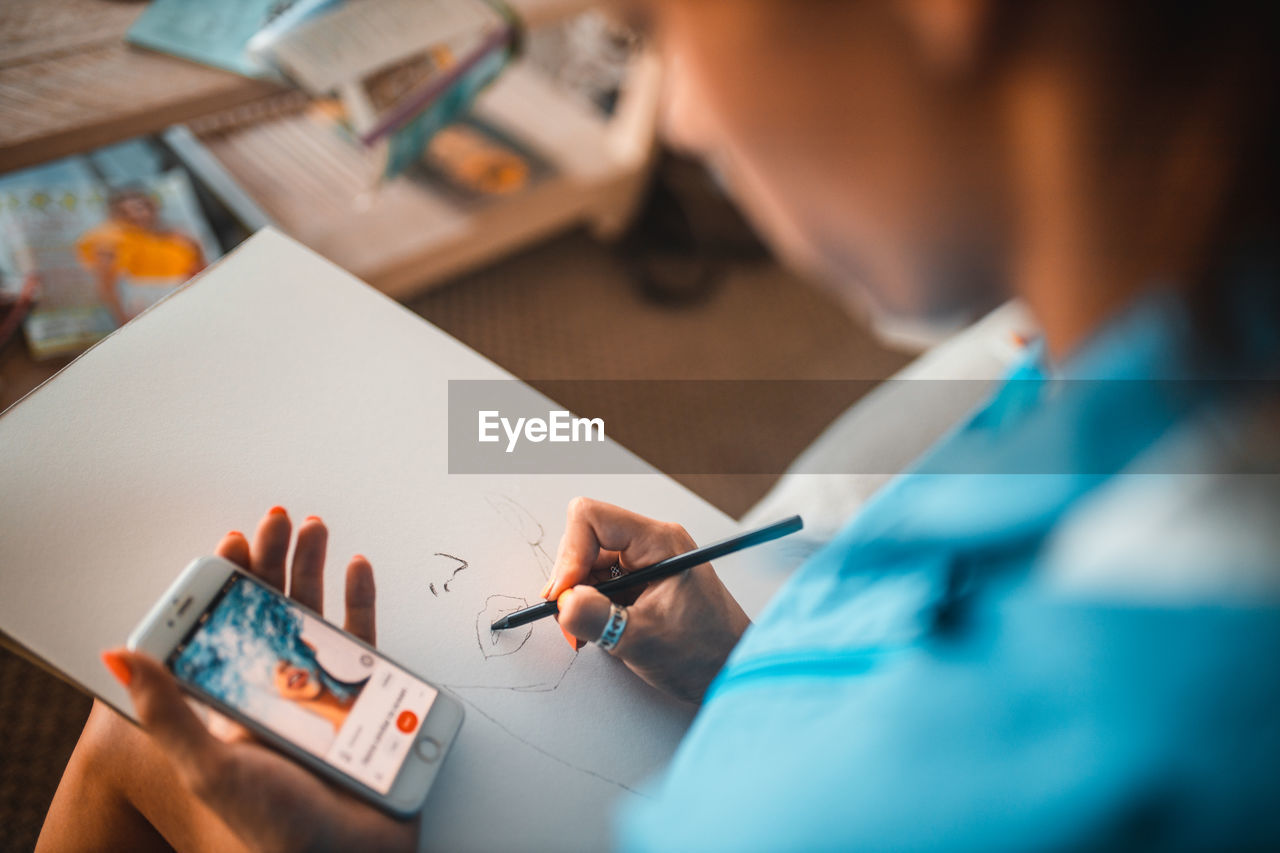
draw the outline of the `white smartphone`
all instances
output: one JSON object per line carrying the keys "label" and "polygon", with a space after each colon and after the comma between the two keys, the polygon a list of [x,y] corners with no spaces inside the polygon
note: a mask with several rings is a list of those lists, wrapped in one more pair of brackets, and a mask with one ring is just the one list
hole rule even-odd
{"label": "white smartphone", "polygon": [[419,811],[464,718],[461,704],[368,645],[221,558],[207,557],[192,561],[129,637],[127,646],[163,661],[188,693],[247,728],[271,746],[393,815],[406,819]]}

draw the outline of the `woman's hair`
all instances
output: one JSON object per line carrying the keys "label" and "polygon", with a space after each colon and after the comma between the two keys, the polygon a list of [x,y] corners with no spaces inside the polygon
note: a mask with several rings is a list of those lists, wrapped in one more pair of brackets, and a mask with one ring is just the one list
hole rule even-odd
{"label": "woman's hair", "polygon": [[319,663],[314,651],[302,638],[303,617],[285,599],[248,580],[238,579],[218,603],[205,623],[174,660],[173,669],[178,676],[235,706],[251,700],[248,689],[250,684],[269,683],[274,668],[280,661],[304,670],[342,701],[352,698],[359,689],[334,679]]}
{"label": "woman's hair", "polygon": [[135,184],[128,184],[111,189],[107,197],[107,204],[109,208],[113,208],[119,204],[130,199],[139,198],[155,205],[155,199],[143,186]]}
{"label": "woman's hair", "polygon": [[1190,280],[1190,306],[1210,357],[1228,361],[1250,359],[1259,334],[1273,340],[1280,336],[1280,111],[1280,3],[1275,0],[1059,0],[1052,4],[1013,0],[996,2],[990,28],[993,60],[1028,43],[1066,45],[1094,65],[1106,87],[1103,123],[1109,135],[1100,141],[1109,151],[1121,153],[1127,163],[1142,163],[1187,119],[1187,110],[1209,102],[1222,107],[1224,150],[1228,159],[1226,194]]}

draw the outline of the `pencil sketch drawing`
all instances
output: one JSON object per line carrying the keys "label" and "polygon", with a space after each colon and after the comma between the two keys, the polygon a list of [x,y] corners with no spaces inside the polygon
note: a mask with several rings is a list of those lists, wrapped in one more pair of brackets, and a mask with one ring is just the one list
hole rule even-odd
{"label": "pencil sketch drawing", "polygon": [[485,608],[478,613],[476,622],[477,642],[483,656],[487,659],[513,654],[521,649],[532,634],[532,625],[526,625],[518,628],[496,631],[491,629],[491,624],[504,616],[528,606],[528,602],[523,598],[505,595],[491,595],[486,599]]}
{"label": "pencil sketch drawing", "polygon": [[[444,592],[449,592],[449,586],[457,576],[461,572],[469,568],[469,563],[461,558],[442,552],[437,552],[432,556],[444,558],[452,564],[452,569],[448,576],[448,579],[442,583],[440,589]],[[434,581],[428,584],[429,589],[432,594],[437,597],[441,594]]]}
{"label": "pencil sketch drawing", "polygon": [[443,685],[499,729],[507,737],[568,768],[627,790],[635,790],[606,772],[566,760],[523,731],[497,707],[482,697],[492,692],[549,694],[559,689],[580,657],[564,642],[553,618],[502,631],[491,631],[493,621],[530,605],[529,593],[550,576],[555,564],[545,545],[547,530],[528,509],[508,495],[491,494],[483,496],[488,506],[504,521],[492,537],[501,557],[488,556],[475,562],[447,552],[435,552],[429,565],[429,592],[443,605],[465,607],[475,614],[475,642],[483,663],[465,678]]}
{"label": "pencil sketch drawing", "polygon": [[543,544],[546,536],[545,528],[527,509],[514,499],[508,496],[499,494],[492,494],[485,497],[488,503],[521,537],[529,547],[544,578],[550,578],[555,561],[547,552]]}
{"label": "pencil sketch drawing", "polygon": [[466,705],[483,716],[508,736],[517,742],[541,754],[551,760],[574,771],[593,777],[631,793],[651,799],[651,796],[615,778],[585,767],[573,763],[518,734],[491,714],[487,712],[473,701],[461,696],[458,696]]}
{"label": "pencil sketch drawing", "polygon": [[[479,679],[448,685],[453,688],[528,692],[555,691],[572,666],[577,656],[564,644],[555,621],[549,619],[502,631],[491,631],[491,624],[506,615],[529,605],[528,592],[542,582],[540,577],[550,570],[551,561],[542,544],[546,535],[545,527],[526,509],[508,495],[485,495],[486,504],[502,518],[515,537],[495,536],[512,540],[513,559],[502,558],[503,579],[500,585],[489,579],[496,566],[483,567],[454,556],[457,573],[469,567],[480,583],[467,585],[463,602],[475,602],[475,642],[485,664]],[[438,582],[431,588],[434,595],[444,601],[445,586]],[[521,560],[516,540],[529,549],[529,558]],[[439,552],[437,556],[452,556]]]}

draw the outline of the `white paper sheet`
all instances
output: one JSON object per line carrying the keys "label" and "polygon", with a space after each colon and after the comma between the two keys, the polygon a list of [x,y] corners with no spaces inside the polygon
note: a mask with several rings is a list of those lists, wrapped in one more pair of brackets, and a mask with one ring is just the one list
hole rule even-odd
{"label": "white paper sheet", "polygon": [[[611,812],[669,760],[692,712],[663,698],[593,646],[573,655],[550,619],[494,647],[478,625],[486,609],[534,600],[563,530],[564,506],[576,494],[592,495],[659,518],[678,520],[702,543],[730,534],[734,522],[674,482],[656,473],[608,477],[448,475],[446,452],[447,379],[505,378],[507,374],[463,345],[282,235],[265,230],[190,285],[103,342],[0,418],[0,630],[118,708],[128,709],[127,697],[98,661],[100,650],[118,645],[187,562],[211,549],[228,528],[249,530],[267,507],[282,503],[298,518],[318,514],[331,526],[328,613],[341,613],[340,566],[357,551],[370,557],[378,579],[380,648],[465,701],[467,720],[427,804],[423,844],[434,849],[600,849],[608,845]],[[768,546],[720,561],[719,572],[751,613],[780,582]]]}

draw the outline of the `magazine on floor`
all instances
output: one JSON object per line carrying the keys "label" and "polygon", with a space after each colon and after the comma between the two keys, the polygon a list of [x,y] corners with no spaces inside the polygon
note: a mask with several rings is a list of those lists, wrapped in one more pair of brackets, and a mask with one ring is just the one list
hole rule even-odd
{"label": "magazine on floor", "polygon": [[222,252],[201,210],[188,175],[181,169],[170,169],[126,177],[116,171],[110,184],[90,158],[78,157],[8,176],[0,181],[0,286],[7,294],[32,293],[35,301],[22,324],[29,350],[36,360],[73,354],[90,346],[182,285]]}

